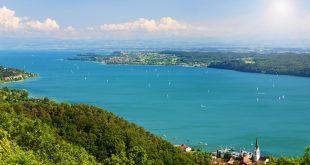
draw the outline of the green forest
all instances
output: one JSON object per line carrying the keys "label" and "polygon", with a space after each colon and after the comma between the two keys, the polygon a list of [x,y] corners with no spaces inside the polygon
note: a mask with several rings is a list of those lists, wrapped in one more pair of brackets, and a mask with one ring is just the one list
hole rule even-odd
{"label": "green forest", "polygon": [[209,67],[214,68],[227,69],[248,72],[271,74],[291,75],[298,76],[310,77],[310,55],[302,54],[273,54],[271,55],[258,55],[251,57],[247,57],[225,61],[221,61],[210,64]]}
{"label": "green forest", "polygon": [[222,52],[185,52],[181,51],[177,52],[173,51],[167,51],[162,53],[174,55],[178,58],[179,63],[183,63],[193,65],[202,64],[206,64],[208,67],[213,68],[226,69],[247,72],[260,73],[271,74],[292,75],[299,76],[310,77],[310,54],[283,53],[271,53],[267,54],[249,53]]}
{"label": "green forest", "polygon": [[72,105],[65,103],[57,103],[46,98],[39,99],[35,98],[29,98],[27,92],[22,90],[10,90],[7,88],[0,88],[0,164],[157,164],[209,164],[211,159],[209,154],[202,152],[186,153],[182,153],[180,149],[175,147],[170,143],[144,130],[143,128],[136,125],[116,116],[111,113],[99,108],[82,104],[76,104]]}

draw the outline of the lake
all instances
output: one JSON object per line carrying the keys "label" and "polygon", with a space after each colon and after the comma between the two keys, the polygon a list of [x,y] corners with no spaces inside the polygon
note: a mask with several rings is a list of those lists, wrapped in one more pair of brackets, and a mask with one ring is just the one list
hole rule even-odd
{"label": "lake", "polygon": [[101,107],[143,127],[147,130],[175,144],[187,144],[191,146],[209,151],[213,151],[221,147],[234,147],[238,149],[243,148],[254,150],[255,137],[259,137],[260,147],[263,154],[279,156],[284,155],[298,156],[303,154],[304,147],[310,145],[310,78],[237,72],[226,70],[203,68],[168,66],[140,66],[118,65],[105,65],[89,62],[63,60],[64,58],[71,57],[83,51],[1,51],[0,56],[0,65],[22,69],[34,73],[38,73],[41,77],[20,82],[1,85],[17,89],[27,89],[32,97],[48,97],[55,100],[73,103],[85,103]]}

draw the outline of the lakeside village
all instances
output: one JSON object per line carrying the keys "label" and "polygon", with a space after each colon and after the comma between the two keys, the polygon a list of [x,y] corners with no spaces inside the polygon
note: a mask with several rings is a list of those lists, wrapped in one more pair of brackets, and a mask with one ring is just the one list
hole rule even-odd
{"label": "lakeside village", "polygon": [[[221,165],[232,165],[236,164],[243,165],[266,164],[270,161],[270,158],[261,156],[258,140],[256,137],[256,139],[255,148],[253,152],[247,151],[245,150],[237,151],[231,148],[218,149],[217,151],[211,153],[212,160],[212,164]],[[180,144],[182,145],[175,145],[175,147],[179,147],[183,152],[195,152],[192,148],[184,144]]]}
{"label": "lakeside village", "polygon": [[12,68],[8,68],[1,66],[0,67],[0,83],[13,82],[21,81],[26,79],[29,78],[36,77],[39,75],[35,74],[26,72],[22,70]]}

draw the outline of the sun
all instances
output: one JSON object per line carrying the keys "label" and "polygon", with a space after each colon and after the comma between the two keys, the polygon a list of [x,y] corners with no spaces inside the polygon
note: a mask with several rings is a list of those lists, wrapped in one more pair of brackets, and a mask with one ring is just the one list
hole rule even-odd
{"label": "sun", "polygon": [[279,1],[273,5],[276,5],[274,6],[275,12],[281,14],[285,14],[290,10],[290,6],[289,3],[288,3],[284,1],[279,2],[281,1]]}
{"label": "sun", "polygon": [[265,25],[268,27],[266,31],[272,32],[270,33],[272,34],[277,34],[281,35],[292,32],[296,31],[295,28],[298,23],[299,17],[299,8],[298,3],[294,0],[266,0],[267,9],[264,14],[264,17],[263,17]]}
{"label": "sun", "polygon": [[275,16],[282,17],[286,17],[292,15],[294,7],[293,5],[294,5],[292,0],[271,0],[271,8],[272,12]]}

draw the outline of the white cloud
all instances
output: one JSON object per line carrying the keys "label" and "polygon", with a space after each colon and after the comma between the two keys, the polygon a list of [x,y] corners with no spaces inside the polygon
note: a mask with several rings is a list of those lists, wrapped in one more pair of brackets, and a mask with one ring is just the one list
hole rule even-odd
{"label": "white cloud", "polygon": [[[164,17],[158,20],[142,18],[129,22],[114,24],[103,24],[100,28],[96,28],[90,25],[83,28],[76,29],[72,26],[68,26],[61,28],[57,21],[51,18],[47,18],[44,20],[38,20],[34,18],[29,18],[26,16],[18,16],[14,14],[17,13],[13,10],[8,8],[4,7],[0,7],[0,34],[3,36],[10,36],[17,35],[25,37],[34,37],[41,36],[39,37],[66,38],[109,38],[107,39],[123,37],[129,39],[138,35],[143,38],[162,37],[171,37],[188,34],[193,28],[187,24],[178,21],[170,17]],[[124,33],[112,33],[116,31]],[[141,34],[143,31],[148,33]],[[2,30],[5,33],[1,33]]]}
{"label": "white cloud", "polygon": [[[278,9],[270,0],[270,5],[264,6],[263,12],[251,13],[246,15],[229,17],[225,19],[207,20],[203,20],[189,24],[182,22],[171,17],[163,17],[157,20],[153,19],[140,18],[132,21],[121,23],[104,24],[99,27],[88,25],[84,27],[78,28],[71,26],[60,27],[56,20],[49,18],[42,20],[38,20],[34,18],[29,18],[25,16],[17,16],[15,11],[4,6],[0,7],[0,36],[38,37],[56,38],[81,39],[85,38],[90,39],[113,39],[117,38],[128,39],[135,39],[140,37],[140,39],[161,39],[178,37],[184,39],[205,39],[227,41],[243,40],[244,41],[272,41],[276,42],[283,41],[310,41],[310,16],[308,11],[297,11],[293,5],[294,0],[286,0],[293,4]],[[280,2],[281,0],[276,0]]]}
{"label": "white cloud", "polygon": [[8,7],[2,6],[4,7],[0,7],[0,30],[9,31],[21,31],[19,32],[30,30],[32,29],[40,31],[49,31],[57,29],[61,28],[60,27],[57,23],[56,20],[54,20],[50,18],[45,19],[44,23],[37,20],[35,20],[27,21],[30,19],[27,17],[19,17],[15,15],[15,11],[7,8]]}
{"label": "white cloud", "polygon": [[161,17],[158,27],[158,29],[163,30],[184,30],[188,28],[188,26],[177,21],[170,17],[163,17],[162,19]]}
{"label": "white cloud", "polygon": [[65,28],[64,31],[67,32],[71,32],[72,33],[76,31],[74,27],[73,26],[69,26]]}
{"label": "white cloud", "polygon": [[154,19],[149,19],[141,18],[135,21],[131,22],[122,23],[116,24],[104,24],[101,26],[99,27],[103,30],[108,31],[134,31],[145,30],[149,32],[166,31],[170,31],[183,30],[187,29],[187,25],[184,24],[179,22],[176,20],[170,17],[163,17],[158,21],[152,20]]}
{"label": "white cloud", "polygon": [[31,28],[36,30],[47,31],[56,30],[60,28],[60,27],[55,20],[48,18],[43,22],[41,22],[37,20],[35,21],[30,21],[26,23],[27,26]]}
{"label": "white cloud", "polygon": [[86,27],[86,30],[90,31],[94,31],[94,28],[92,27]]}
{"label": "white cloud", "polygon": [[149,31],[155,31],[156,29],[156,22],[154,20],[150,20],[142,18],[141,18],[137,20],[136,21],[123,23],[117,24],[105,24],[100,27],[102,29],[106,31],[132,31],[139,30],[143,29]]}
{"label": "white cloud", "polygon": [[17,30],[20,26],[20,18],[15,16],[15,11],[9,9],[4,6],[0,8],[0,31],[1,29],[4,30]]}

